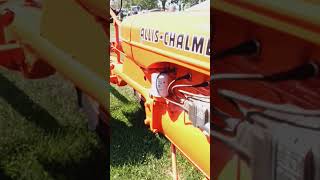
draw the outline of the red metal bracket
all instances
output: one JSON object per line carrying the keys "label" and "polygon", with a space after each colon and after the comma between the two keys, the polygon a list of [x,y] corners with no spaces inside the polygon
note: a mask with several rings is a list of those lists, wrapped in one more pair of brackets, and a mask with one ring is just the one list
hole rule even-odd
{"label": "red metal bracket", "polygon": [[5,28],[10,25],[13,21],[15,16],[14,12],[6,8],[0,16],[0,66],[2,66],[10,70],[17,71],[23,73],[24,77],[32,79],[41,78],[46,77],[55,73],[55,70],[49,65],[40,59],[37,59],[32,65],[28,65],[26,62],[25,54],[24,50],[18,43],[6,42],[5,33]]}

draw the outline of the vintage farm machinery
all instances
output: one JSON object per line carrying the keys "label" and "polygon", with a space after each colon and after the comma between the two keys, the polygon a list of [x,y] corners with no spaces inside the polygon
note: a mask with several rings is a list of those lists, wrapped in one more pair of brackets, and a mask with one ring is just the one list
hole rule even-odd
{"label": "vintage farm machinery", "polygon": [[111,61],[110,68],[111,72],[110,77],[110,82],[119,86],[129,85],[140,95],[146,115],[145,124],[155,133],[161,133],[172,143],[171,147],[172,153],[172,166],[174,179],[178,179],[176,167],[176,148],[186,157],[204,174],[206,178],[210,179],[210,44],[210,2],[208,1],[186,11],[173,13],[163,12],[156,12],[126,17],[124,21],[120,22],[117,18],[115,11],[111,9],[110,12],[115,30],[115,41],[110,43]]}
{"label": "vintage farm machinery", "polygon": [[[91,128],[95,128],[99,119],[105,119],[109,101],[108,81],[109,77],[108,66],[111,70],[110,82],[122,86],[127,84],[140,94],[145,107],[146,117],[145,122],[154,133],[163,133],[172,143],[174,177],[177,178],[175,163],[175,148],[179,149],[206,177],[210,179],[210,52],[210,40],[209,3],[205,4],[206,8],[198,7],[185,12],[177,13],[155,13],[129,17],[122,24],[117,20],[115,15],[111,10],[111,16],[116,27],[116,41],[111,44],[108,50],[110,17],[106,7],[106,2],[102,0],[68,0],[64,1],[48,0],[1,0],[0,8],[1,12],[0,21],[0,65],[12,71],[20,72],[24,77],[34,79],[47,77],[57,72],[72,82],[77,90],[80,102],[90,116]],[[108,56],[111,51],[116,56]],[[189,22],[183,23],[186,18]]]}
{"label": "vintage farm machinery", "polygon": [[94,0],[92,1],[80,0],[57,1],[53,0],[2,0],[0,6],[1,13],[0,20],[0,65],[10,70],[20,72],[24,77],[34,79],[47,77],[57,72],[73,83],[78,93],[79,101],[90,117],[90,127],[94,129],[99,119],[107,119],[105,118],[98,118],[97,114],[105,116],[109,101],[107,85],[108,75],[107,71],[109,63],[107,64],[109,51],[107,49],[109,39],[108,13],[106,9],[107,5],[104,1]]}
{"label": "vintage farm machinery", "polygon": [[213,47],[214,51],[213,56],[214,78],[212,112],[213,122],[211,128],[213,156],[212,162],[214,179],[269,180],[320,180],[320,151],[319,147],[320,127],[320,83],[319,76],[320,50],[320,21],[319,17],[320,7],[317,1],[271,1],[263,0],[259,1],[247,0],[242,1],[232,0],[214,0],[212,7],[213,28],[214,40]]}

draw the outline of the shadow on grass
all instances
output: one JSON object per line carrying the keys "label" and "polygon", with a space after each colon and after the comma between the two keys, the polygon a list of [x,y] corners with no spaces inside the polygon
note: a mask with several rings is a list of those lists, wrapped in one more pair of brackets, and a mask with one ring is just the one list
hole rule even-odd
{"label": "shadow on grass", "polygon": [[103,180],[109,178],[109,167],[107,159],[109,153],[107,149],[108,146],[104,145],[105,146],[96,149],[92,151],[88,157],[76,162],[69,162],[65,163],[57,161],[48,163],[46,162],[41,162],[43,167],[54,179],[77,180],[86,180],[90,179]]}
{"label": "shadow on grass", "polygon": [[11,178],[6,175],[3,171],[4,170],[0,169],[0,180],[11,180]]}
{"label": "shadow on grass", "polygon": [[130,113],[122,112],[129,120],[133,126],[129,127],[123,122],[112,118],[110,124],[111,131],[110,142],[110,165],[115,166],[121,166],[127,164],[131,164],[131,165],[143,163],[146,159],[147,155],[152,154],[158,159],[162,157],[163,151],[163,145],[147,127],[144,123],[145,115],[144,111],[140,108],[137,112]]}
{"label": "shadow on grass", "polygon": [[[87,131],[84,129],[80,129],[70,126],[61,126],[58,122],[56,118],[49,114],[49,112],[36,103],[25,93],[17,87],[14,83],[4,76],[0,74],[0,98],[4,99],[8,105],[5,106],[10,106],[28,121],[35,124],[38,127],[49,133],[45,135],[48,141],[47,143],[41,142],[38,146],[37,141],[31,141],[32,145],[27,142],[22,142],[12,146],[10,153],[4,154],[18,163],[20,159],[16,160],[11,157],[27,154],[33,154],[25,158],[34,164],[40,164],[42,169],[30,169],[27,168],[20,171],[17,167],[10,167],[13,169],[18,171],[9,173],[12,177],[20,177],[24,172],[28,171],[28,174],[34,175],[35,177],[40,176],[44,173],[48,173],[54,179],[62,180],[66,179],[70,180],[105,179],[109,176],[109,167],[108,163],[109,153],[109,144],[108,139],[105,134],[98,133],[100,138],[97,143],[93,143],[91,136],[82,136],[79,138],[90,138],[90,143],[77,139],[78,136],[74,137],[78,144],[72,147],[73,144],[65,143],[63,138],[70,134],[74,134],[73,130],[82,131],[81,136]],[[5,166],[3,170],[0,167],[0,180],[7,180],[11,179],[3,172],[8,172],[9,168]],[[79,158],[79,152],[76,148],[80,145],[84,143],[81,155]],[[56,152],[59,152],[52,155],[50,147]],[[49,147],[50,148],[38,149],[33,147],[36,147]],[[54,142],[62,146],[52,146]],[[35,137],[41,137],[43,136],[42,132]],[[21,150],[21,146],[29,148]],[[65,157],[60,154],[67,154],[69,154]],[[6,157],[2,157],[0,161],[7,158]],[[105,129],[100,130],[103,133]],[[64,107],[56,107],[60,109]],[[56,137],[62,137],[59,139]]]}
{"label": "shadow on grass", "polygon": [[113,86],[109,85],[108,84],[109,92],[122,102],[125,103],[129,103],[129,100],[115,89]]}
{"label": "shadow on grass", "polygon": [[35,124],[39,127],[43,129],[47,132],[51,132],[61,128],[58,122],[53,116],[48,113],[48,111],[43,108],[39,105],[35,103],[32,99],[30,99],[28,95],[24,93],[24,92],[14,85],[14,83],[9,80],[4,76],[0,74],[0,97],[1,97],[14,109],[29,121],[34,123]]}
{"label": "shadow on grass", "polygon": [[40,162],[42,166],[51,177],[58,180],[87,180],[91,179],[98,180],[104,180],[108,178],[110,173],[109,166],[109,139],[108,134],[109,128],[105,124],[101,124],[96,131],[99,138],[99,146],[95,147],[90,152],[86,157],[87,158],[78,159],[75,161],[71,160],[63,161],[56,160],[48,162],[46,159]]}

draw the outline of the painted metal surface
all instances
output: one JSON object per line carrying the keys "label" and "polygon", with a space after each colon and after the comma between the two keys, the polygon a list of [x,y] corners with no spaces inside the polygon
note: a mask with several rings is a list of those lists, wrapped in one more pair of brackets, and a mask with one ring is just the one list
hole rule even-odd
{"label": "painted metal surface", "polygon": [[[250,57],[233,56],[227,58],[222,61],[214,61],[214,69],[216,74],[225,73],[249,73],[269,74],[286,71],[305,63],[312,62],[316,64],[320,64],[320,31],[318,11],[320,6],[319,4],[305,1],[255,1],[247,0],[243,1],[229,0],[215,0],[213,5],[214,39],[213,47],[215,52],[219,52],[223,50],[245,41],[254,39],[260,42],[261,51],[259,55]],[[225,89],[230,90],[276,104],[290,104],[307,109],[318,109],[320,105],[319,77],[315,77],[303,80],[293,80],[280,82],[244,81],[216,81],[213,87],[213,95],[216,98],[212,105],[218,108],[234,117],[241,118],[241,113],[231,104],[217,94],[218,89]],[[220,179],[250,179],[250,170],[244,162],[238,159],[233,150],[218,142],[216,142],[211,146],[214,150],[213,165],[214,170],[213,177]],[[213,117],[214,122],[219,123],[222,121],[217,117]],[[297,5],[300,9],[296,9]]]}
{"label": "painted metal surface", "polygon": [[[131,55],[131,58],[142,67],[147,67],[155,63],[164,62],[170,62],[199,72],[208,75],[210,74],[210,60],[208,55],[204,55],[210,41],[210,11],[203,11],[201,12],[182,12],[176,13],[160,12],[128,17],[122,24],[120,37],[121,37],[123,49],[126,54]],[[192,52],[192,44],[191,40],[194,35],[205,38],[202,50],[202,54]],[[170,36],[175,37],[175,41],[180,34],[184,36],[182,47],[172,43],[170,44]],[[151,39],[148,33],[154,33],[159,30],[159,42],[152,42],[152,40],[142,40],[145,39]],[[141,37],[141,30],[144,29],[146,37],[145,38]],[[187,24],[184,19],[189,19]]]}
{"label": "painted metal surface", "polygon": [[[31,56],[35,66],[27,67],[32,70],[30,72],[24,71],[26,77],[33,78],[42,78],[51,75],[51,71],[55,70],[63,75],[69,80],[73,82],[77,87],[97,101],[102,107],[107,108],[109,101],[107,94],[109,93],[107,87],[108,65],[107,61],[108,57],[107,44],[108,40],[107,36],[106,27],[102,22],[96,20],[95,16],[90,14],[77,3],[74,1],[65,1],[64,6],[59,1],[58,5],[53,1],[43,1],[43,6],[37,7],[26,5],[24,1],[12,1],[1,5],[2,10],[7,9],[14,14],[11,23],[4,27],[4,44],[12,42],[18,42],[23,57],[18,60],[24,63]],[[65,11],[71,16],[61,18],[55,11]],[[21,72],[26,68],[19,68]],[[89,38],[87,34],[93,34]]]}
{"label": "painted metal surface", "polygon": [[[210,56],[205,54],[206,48],[210,43],[210,23],[209,8],[205,11],[170,13],[165,12],[136,15],[128,18],[122,23],[115,21],[114,23],[120,27],[120,39],[122,51],[118,52],[114,46],[111,50],[114,54],[118,54],[118,57],[114,57],[111,66],[111,77],[110,82],[120,85],[128,84],[140,94],[143,98],[146,115],[145,124],[149,126],[151,131],[164,134],[180,152],[184,155],[209,179],[210,177],[210,137],[204,134],[201,129],[193,126],[189,118],[188,113],[175,104],[169,103],[167,99],[150,95],[151,83],[151,74],[161,72],[165,69],[175,69],[175,75],[168,74],[172,78],[181,76],[187,73],[192,74],[192,80],[183,80],[177,84],[194,84],[209,81],[210,77]],[[186,50],[183,46],[187,44],[186,36],[193,37],[202,38],[203,43],[198,52],[192,52],[192,48]],[[208,96],[210,95],[210,87],[201,87],[197,90],[185,88],[187,91]],[[169,46],[170,40],[169,33],[176,43],[179,35],[184,37],[184,41],[182,46],[173,43]],[[123,54],[123,58],[119,59],[120,54]],[[192,46],[190,40],[188,46]],[[188,22],[184,21],[188,18]]]}

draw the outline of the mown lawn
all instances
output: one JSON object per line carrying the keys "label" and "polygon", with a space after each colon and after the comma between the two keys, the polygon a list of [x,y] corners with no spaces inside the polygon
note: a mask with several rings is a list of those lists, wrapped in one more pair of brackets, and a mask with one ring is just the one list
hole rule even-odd
{"label": "mown lawn", "polygon": [[88,131],[85,116],[81,112],[77,106],[76,101],[75,91],[72,85],[56,75],[44,80],[25,80],[19,75],[1,69],[0,74],[0,179],[14,179],[37,180],[57,179],[61,180],[96,179],[105,179],[107,166],[107,146],[99,136],[94,132]]}
{"label": "mown lawn", "polygon": [[[73,86],[60,76],[56,75],[44,80],[25,80],[21,76],[1,69],[0,79],[0,179],[24,179],[28,180],[65,179],[107,179],[106,174],[108,167],[106,158],[108,145],[94,132],[88,131],[85,116],[78,108],[75,93]],[[130,88],[112,88],[111,103],[111,113],[113,118],[110,122],[111,130],[110,161],[111,179],[171,179],[171,165],[169,147],[169,143],[164,137],[151,133],[143,123],[144,115]],[[189,162],[178,155],[179,172],[182,179],[199,179],[201,176]]]}
{"label": "mown lawn", "polygon": [[[127,87],[123,88],[117,88],[118,91],[111,92],[111,106],[110,108],[113,119],[110,126],[111,130],[110,159],[110,175],[111,179],[122,179],[120,180],[129,179],[127,180],[137,179],[141,180],[148,179],[154,179],[158,180],[172,179],[171,172],[171,161],[170,144],[168,140],[161,135],[153,134],[144,124],[144,113],[133,93],[132,89]],[[178,170],[181,179],[201,179],[203,177],[195,168],[192,164],[178,153]]]}

